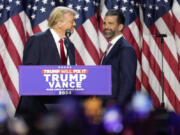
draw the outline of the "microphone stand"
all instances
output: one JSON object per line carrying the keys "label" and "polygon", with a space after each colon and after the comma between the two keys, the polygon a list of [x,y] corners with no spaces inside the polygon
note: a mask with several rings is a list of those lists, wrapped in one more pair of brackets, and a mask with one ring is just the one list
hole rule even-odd
{"label": "microphone stand", "polygon": [[163,63],[164,49],[164,38],[168,36],[165,34],[156,34],[156,38],[157,37],[161,39],[161,44],[162,56],[161,60],[162,62],[161,66],[162,68],[161,73],[162,87],[162,95],[161,108],[164,109],[165,108],[164,97],[164,76]]}
{"label": "microphone stand", "polygon": [[[67,53],[67,61],[68,63],[69,51],[69,42],[70,42],[69,38],[71,34],[71,32],[68,28],[65,33],[66,37],[66,39],[64,41],[65,47],[66,45]],[[70,58],[69,61],[70,63]]]}

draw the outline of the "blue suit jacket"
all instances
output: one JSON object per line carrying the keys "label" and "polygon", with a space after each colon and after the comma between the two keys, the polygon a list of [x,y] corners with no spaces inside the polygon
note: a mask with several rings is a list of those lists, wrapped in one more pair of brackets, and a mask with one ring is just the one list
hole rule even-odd
{"label": "blue suit jacket", "polygon": [[131,96],[136,89],[136,76],[137,58],[136,53],[133,47],[122,37],[115,43],[115,44],[108,54],[104,59],[102,65],[111,65],[112,69],[112,96],[108,97],[109,96],[102,97],[106,99],[112,98],[115,99],[118,103],[119,105],[123,105],[127,103],[129,100]]}
{"label": "blue suit jacket", "polygon": [[[24,49],[23,60],[23,65],[61,65],[60,55],[59,54],[53,37],[49,29],[44,32],[39,33],[34,35],[29,38]],[[15,116],[19,116],[19,115],[25,118],[29,123],[29,121],[31,122],[34,116],[35,116],[40,113],[46,112],[47,110],[44,104],[49,103],[53,103],[57,101],[58,100],[58,96],[21,96],[20,99],[16,112]],[[72,65],[75,65],[75,50],[74,45],[70,42],[69,41],[67,48],[68,48],[67,51],[70,61],[71,66]]]}

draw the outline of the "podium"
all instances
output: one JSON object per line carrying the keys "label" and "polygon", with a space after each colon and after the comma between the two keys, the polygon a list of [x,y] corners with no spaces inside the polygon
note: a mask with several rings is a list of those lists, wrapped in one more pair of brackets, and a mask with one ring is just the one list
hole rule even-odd
{"label": "podium", "polygon": [[46,66],[42,65],[44,66],[19,66],[19,92],[20,96],[53,96],[74,95],[111,95],[112,88],[111,83],[111,66],[101,66],[103,65],[97,66],[61,66],[63,65],[57,66]]}

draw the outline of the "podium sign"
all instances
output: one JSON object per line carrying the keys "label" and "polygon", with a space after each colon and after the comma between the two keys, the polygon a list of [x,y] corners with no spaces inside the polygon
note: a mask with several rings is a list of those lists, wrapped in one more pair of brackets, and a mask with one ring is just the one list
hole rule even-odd
{"label": "podium sign", "polygon": [[20,88],[19,94],[22,95],[111,95],[111,66],[19,66],[19,90]]}

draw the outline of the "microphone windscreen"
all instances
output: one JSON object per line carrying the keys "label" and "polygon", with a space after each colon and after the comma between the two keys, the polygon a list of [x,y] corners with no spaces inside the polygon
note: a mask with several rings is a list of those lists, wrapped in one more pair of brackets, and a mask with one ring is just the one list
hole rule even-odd
{"label": "microphone windscreen", "polygon": [[65,34],[68,39],[71,35],[71,30],[67,29],[65,33]]}

